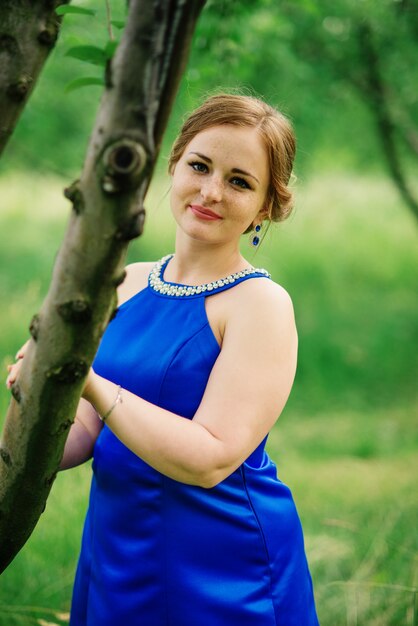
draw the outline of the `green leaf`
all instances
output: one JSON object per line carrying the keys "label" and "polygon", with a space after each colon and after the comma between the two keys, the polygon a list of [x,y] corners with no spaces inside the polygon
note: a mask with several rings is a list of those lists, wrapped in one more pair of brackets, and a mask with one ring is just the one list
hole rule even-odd
{"label": "green leaf", "polygon": [[55,11],[57,15],[74,14],[87,15],[94,16],[96,15],[96,11],[89,9],[73,5],[69,6],[70,5],[60,5]]}
{"label": "green leaf", "polygon": [[103,49],[96,46],[86,45],[81,45],[70,48],[66,53],[65,56],[73,57],[79,60],[101,66],[105,65],[109,57]]}
{"label": "green leaf", "polygon": [[87,86],[91,86],[94,85],[103,87],[105,83],[103,78],[99,77],[80,77],[75,79],[66,85],[65,92],[68,93],[80,88]]}
{"label": "green leaf", "polygon": [[106,45],[104,50],[104,54],[105,54],[107,59],[111,59],[112,58],[117,47],[119,43],[118,41],[114,40],[110,41],[108,41]]}
{"label": "green leaf", "polygon": [[111,20],[111,24],[116,27],[114,28],[123,29],[125,26],[125,21],[121,20]]}

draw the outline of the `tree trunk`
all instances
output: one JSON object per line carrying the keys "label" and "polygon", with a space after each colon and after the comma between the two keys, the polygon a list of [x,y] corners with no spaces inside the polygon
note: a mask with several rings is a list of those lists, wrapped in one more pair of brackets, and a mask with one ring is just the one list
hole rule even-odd
{"label": "tree trunk", "polygon": [[143,200],[148,187],[171,106],[185,63],[196,20],[205,0],[130,0],[127,26],[114,58],[106,70],[106,86],[88,149],[81,178],[64,191],[73,206],[67,231],[55,264],[51,287],[39,314],[34,316],[30,325],[31,339],[18,380],[12,387],[12,399],[6,420],[0,451],[0,572],[8,565],[29,537],[41,514],[58,469],[69,428],[72,424],[85,378],[116,303],[116,286],[124,280],[124,261],[128,242],[141,233],[144,219]]}
{"label": "tree trunk", "polygon": [[362,82],[363,92],[375,118],[378,133],[390,174],[403,199],[412,212],[414,216],[418,221],[418,201],[408,183],[402,167],[396,140],[396,125],[392,118],[387,101],[386,91],[380,68],[379,58],[374,45],[372,30],[368,22],[364,21],[357,25],[357,36],[365,63],[366,80]]}
{"label": "tree trunk", "polygon": [[61,22],[61,18],[55,14],[55,9],[62,4],[68,4],[69,0],[2,0],[0,5],[0,155],[1,155],[15,127],[19,117],[32,91],[45,62],[57,39]]}

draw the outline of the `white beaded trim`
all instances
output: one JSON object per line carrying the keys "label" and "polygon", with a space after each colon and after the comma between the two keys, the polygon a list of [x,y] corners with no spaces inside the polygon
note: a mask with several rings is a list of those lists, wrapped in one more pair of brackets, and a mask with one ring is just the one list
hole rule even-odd
{"label": "white beaded trim", "polygon": [[151,271],[149,278],[150,287],[155,291],[162,294],[176,297],[191,296],[213,291],[217,289],[233,283],[241,278],[255,274],[261,274],[266,277],[270,278],[270,274],[265,269],[249,268],[230,275],[222,279],[201,285],[195,286],[179,285],[166,282],[161,278],[162,269],[164,265],[174,255],[167,255],[155,264]]}

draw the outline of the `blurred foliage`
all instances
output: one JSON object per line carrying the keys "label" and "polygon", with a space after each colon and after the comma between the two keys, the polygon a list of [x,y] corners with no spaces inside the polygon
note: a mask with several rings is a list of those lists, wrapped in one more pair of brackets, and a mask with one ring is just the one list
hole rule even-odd
{"label": "blurred foliage", "polygon": [[[306,174],[328,167],[374,170],[383,168],[382,153],[367,92],[369,86],[358,38],[358,29],[366,20],[372,31],[374,45],[378,53],[390,111],[399,129],[399,146],[408,165],[413,163],[411,145],[418,145],[418,66],[415,62],[418,50],[418,5],[413,0],[317,0],[282,1],[272,0],[208,0],[199,22],[190,59],[174,109],[163,152],[167,152],[180,121],[206,93],[218,89],[238,89],[245,92],[258,93],[290,115],[296,128],[299,147],[297,170]],[[100,87],[88,87],[65,95],[65,85],[83,76],[101,75],[101,70],[65,56],[69,48],[82,45],[105,47],[108,40],[104,3],[91,0],[78,1],[78,5],[97,10],[97,17],[72,14],[66,16],[58,45],[22,118],[2,165],[6,168],[48,169],[70,177],[79,171],[100,95]],[[112,19],[119,24],[125,17],[125,2],[112,0]]]}
{"label": "blurred foliage", "polygon": [[259,0],[255,2],[212,0],[200,23],[188,74],[190,83],[212,86],[217,84],[222,75],[222,85],[237,86],[246,85],[291,114],[295,124],[301,150],[299,158],[305,168],[340,163],[370,170],[381,166],[380,145],[377,139],[370,91],[371,87],[358,33],[362,25],[369,24],[386,87],[388,104],[402,134],[412,135],[418,148],[418,69],[415,61],[418,50],[418,6],[410,2],[389,0],[337,0],[309,0],[291,1]]}

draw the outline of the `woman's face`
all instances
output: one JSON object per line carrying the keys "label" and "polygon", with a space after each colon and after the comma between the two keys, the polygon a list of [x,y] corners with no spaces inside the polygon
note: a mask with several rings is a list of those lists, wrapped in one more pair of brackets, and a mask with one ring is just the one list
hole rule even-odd
{"label": "woman's face", "polygon": [[231,243],[238,244],[240,236],[251,225],[266,216],[265,208],[270,175],[267,151],[258,131],[254,128],[229,125],[217,125],[209,128],[197,134],[186,147],[172,174],[171,207],[179,228],[191,238],[214,244]]}

